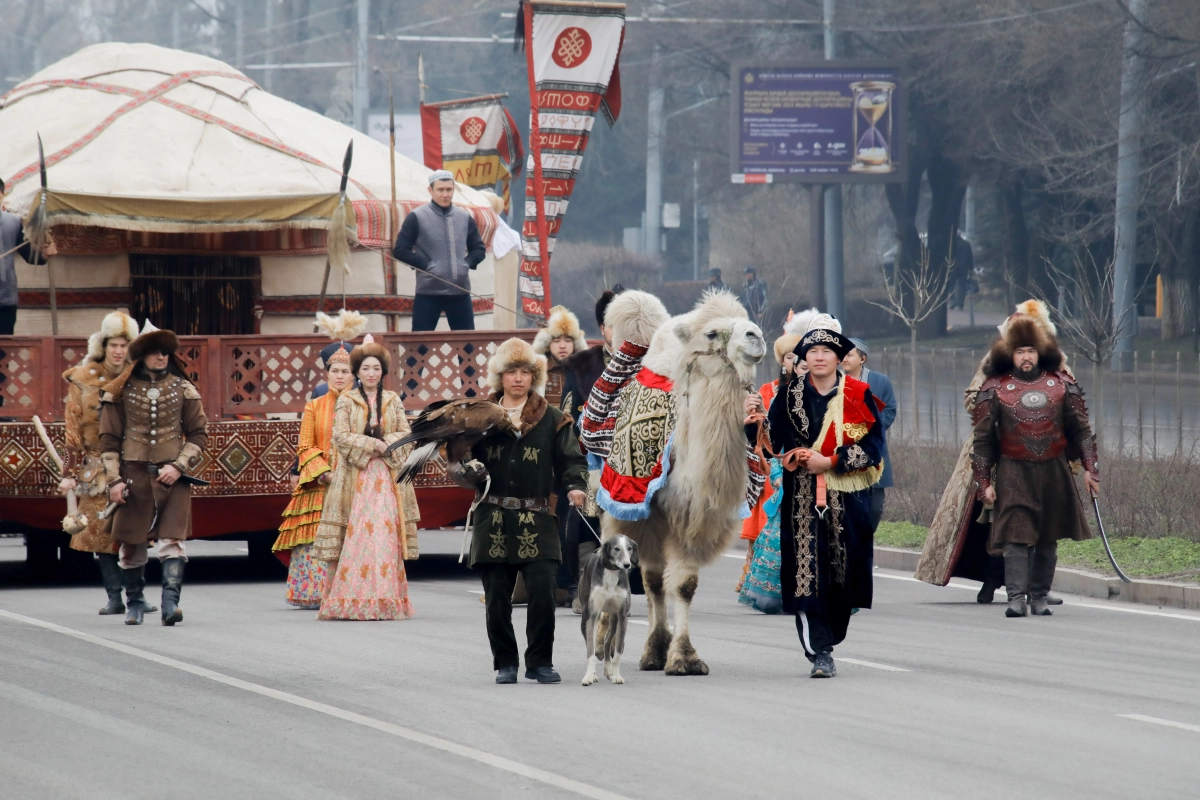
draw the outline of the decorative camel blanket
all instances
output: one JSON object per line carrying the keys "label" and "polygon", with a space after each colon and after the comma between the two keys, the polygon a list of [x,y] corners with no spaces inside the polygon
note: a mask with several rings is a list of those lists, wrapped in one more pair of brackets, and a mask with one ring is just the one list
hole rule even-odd
{"label": "decorative camel blanket", "polygon": [[597,502],[607,513],[621,520],[639,520],[649,517],[652,497],[667,482],[671,467],[670,452],[676,418],[675,402],[672,393],[673,384],[669,379],[643,367],[621,392],[620,411],[613,428],[610,451],[602,469]]}

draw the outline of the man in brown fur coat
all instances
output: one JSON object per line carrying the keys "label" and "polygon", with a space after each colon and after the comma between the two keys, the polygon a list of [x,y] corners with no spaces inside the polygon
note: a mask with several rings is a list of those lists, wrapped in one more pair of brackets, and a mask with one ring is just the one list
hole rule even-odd
{"label": "man in brown fur coat", "polygon": [[156,540],[163,585],[161,608],[162,625],[173,626],[184,618],[179,603],[186,557],[185,542],[191,530],[191,472],[200,464],[202,451],[207,441],[206,418],[198,391],[186,378],[176,352],[180,343],[174,331],[154,329],[148,322],[142,333],[127,348],[131,366],[104,388],[100,425],[100,444],[111,500],[118,504],[112,520],[111,537],[120,544],[120,565],[127,595],[126,625],[141,625],[144,613],[145,570],[149,542]]}
{"label": "man in brown fur coat", "polygon": [[990,549],[1003,551],[1009,617],[1025,617],[1027,595],[1033,615],[1051,615],[1046,599],[1053,581],[1059,539],[1083,540],[1091,537],[1067,460],[1079,457],[1086,471],[1085,482],[1089,492],[1099,492],[1096,440],[1090,428],[1082,390],[1063,367],[1063,356],[1053,335],[1029,316],[1012,320],[1003,336],[994,343],[973,413],[972,469],[981,500],[994,506]]}

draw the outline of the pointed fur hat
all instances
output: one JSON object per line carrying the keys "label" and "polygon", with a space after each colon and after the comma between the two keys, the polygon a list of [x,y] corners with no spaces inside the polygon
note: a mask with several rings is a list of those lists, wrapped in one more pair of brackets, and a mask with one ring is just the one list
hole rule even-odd
{"label": "pointed fur hat", "polygon": [[546,356],[537,353],[529,343],[517,338],[510,338],[499,345],[495,353],[488,361],[487,383],[492,392],[503,392],[502,376],[505,371],[520,367],[528,368],[532,373],[532,390],[539,394],[544,394],[547,381],[548,366]]}
{"label": "pointed fur hat", "polygon": [[107,341],[112,338],[119,337],[125,338],[131,344],[138,336],[138,326],[135,320],[127,314],[121,311],[114,311],[104,317],[99,330],[91,335],[88,340],[87,361],[100,362],[104,360]]}
{"label": "pointed fur hat", "polygon": [[581,352],[587,348],[587,342],[577,316],[564,306],[556,306],[551,308],[550,316],[546,327],[539,330],[532,345],[534,352],[544,355],[548,353],[550,344],[554,340],[563,336],[570,336],[574,343],[574,352]]}
{"label": "pointed fur hat", "polygon": [[783,327],[784,333],[775,340],[773,348],[776,361],[781,365],[785,354],[794,350],[811,322],[820,312],[816,307],[798,312],[790,311],[789,316]]}

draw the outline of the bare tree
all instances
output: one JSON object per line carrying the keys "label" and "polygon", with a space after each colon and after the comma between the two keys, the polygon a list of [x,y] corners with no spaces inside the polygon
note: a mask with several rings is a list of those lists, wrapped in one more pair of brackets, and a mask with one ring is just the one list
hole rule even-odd
{"label": "bare tree", "polygon": [[866,298],[868,302],[900,320],[910,330],[910,360],[914,433],[919,437],[920,430],[917,383],[917,355],[918,327],[947,302],[952,286],[953,259],[949,257],[935,265],[927,247],[922,244],[917,262],[911,270],[894,269],[890,275],[886,268],[882,269],[885,291],[885,301],[879,302]]}
{"label": "bare tree", "polygon": [[1066,339],[1092,366],[1092,385],[1097,396],[1096,415],[1097,426],[1103,421],[1102,394],[1100,389],[1101,368],[1112,356],[1117,343],[1137,321],[1128,309],[1119,319],[1114,319],[1114,305],[1115,261],[1110,257],[1099,264],[1087,246],[1071,249],[1073,264],[1067,269],[1048,258],[1044,259],[1045,267],[1053,282],[1063,292],[1070,286],[1069,301],[1058,305],[1056,299],[1039,292],[1040,297],[1050,310],[1061,337]]}

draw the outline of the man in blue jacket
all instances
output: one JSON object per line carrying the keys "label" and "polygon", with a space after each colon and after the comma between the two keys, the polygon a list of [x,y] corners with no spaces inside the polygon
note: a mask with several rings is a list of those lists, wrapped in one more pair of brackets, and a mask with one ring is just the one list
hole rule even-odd
{"label": "man in blue jacket", "polygon": [[892,465],[887,443],[887,432],[895,420],[897,413],[897,406],[894,390],[890,379],[884,374],[867,368],[869,349],[865,341],[851,337],[850,341],[855,347],[842,362],[842,369],[851,377],[867,383],[873,396],[879,401],[885,404],[878,414],[884,431],[883,457],[884,469],[881,479],[872,489],[870,516],[870,530],[873,536],[881,521],[885,498],[885,490],[893,486]]}

